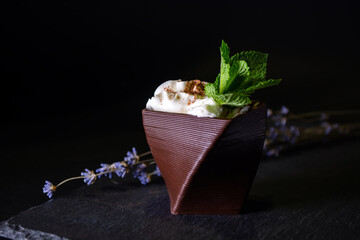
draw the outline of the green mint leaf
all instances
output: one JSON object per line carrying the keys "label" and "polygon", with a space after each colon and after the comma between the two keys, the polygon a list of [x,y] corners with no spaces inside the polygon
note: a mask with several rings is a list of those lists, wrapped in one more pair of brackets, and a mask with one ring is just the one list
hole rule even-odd
{"label": "green mint leaf", "polygon": [[259,82],[256,84],[247,88],[241,92],[244,92],[249,94],[254,92],[255,90],[272,86],[277,85],[281,82],[282,79],[270,79],[265,81]]}
{"label": "green mint leaf", "polygon": [[282,79],[273,79],[265,80],[268,55],[257,51],[246,51],[236,54],[230,58],[229,56],[230,50],[227,44],[223,40],[220,48],[221,56],[220,72],[218,75],[214,83],[209,83],[205,85],[205,94],[213,99],[220,104],[231,107],[240,107],[245,106],[251,103],[249,95],[255,92],[255,90],[268,87],[279,84]]}
{"label": "green mint leaf", "polygon": [[216,78],[216,79],[214,83],[215,87],[216,87],[217,93],[219,92],[220,84],[220,72]]}
{"label": "green mint leaf", "polygon": [[225,91],[226,86],[230,76],[230,57],[229,59],[230,50],[227,44],[223,41],[222,40],[222,44],[220,48],[221,56],[220,75],[219,92],[222,93]]}
{"label": "green mint leaf", "polygon": [[251,103],[251,101],[248,95],[247,94],[237,93],[233,93],[226,103],[222,104],[225,105],[235,107],[242,107],[247,105]]}
{"label": "green mint leaf", "polygon": [[231,92],[237,89],[243,81],[244,81],[249,77],[250,73],[249,68],[245,60],[238,60],[231,65],[230,72],[230,78],[227,82],[226,88],[224,92],[227,93],[227,92]]}
{"label": "green mint leaf", "polygon": [[256,51],[244,51],[242,52],[234,55],[230,60],[231,63],[235,61],[242,60],[246,61],[250,69],[250,73],[248,78],[243,81],[240,86],[243,88],[245,88],[253,84],[255,84],[261,81],[265,80],[267,64],[268,54],[263,53]]}
{"label": "green mint leaf", "polygon": [[[210,93],[212,98],[221,105],[225,105],[235,107],[247,106],[246,105],[251,103],[251,101],[248,95],[243,93],[231,93],[221,94],[212,92]],[[211,91],[210,88],[213,88],[209,86],[209,91]]]}
{"label": "green mint leaf", "polygon": [[238,53],[231,57],[231,62],[237,61],[239,60],[243,60],[247,61],[250,67],[254,67],[259,64],[266,63],[267,63],[268,58],[268,54],[257,51],[243,51],[239,53]]}
{"label": "green mint leaf", "polygon": [[205,85],[205,94],[209,97],[213,98],[215,101],[215,97],[218,93],[218,88],[215,83],[209,83]]}

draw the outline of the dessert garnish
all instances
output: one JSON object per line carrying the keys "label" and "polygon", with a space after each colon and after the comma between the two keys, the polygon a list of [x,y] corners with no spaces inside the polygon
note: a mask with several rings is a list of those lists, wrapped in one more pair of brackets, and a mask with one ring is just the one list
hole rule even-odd
{"label": "dessert garnish", "polygon": [[255,51],[243,51],[230,57],[230,50],[227,44],[223,40],[220,48],[221,56],[220,72],[214,83],[205,84],[205,94],[213,99],[221,105],[236,107],[242,107],[251,103],[250,96],[255,90],[268,87],[279,84],[282,79],[273,79],[265,80],[266,73],[268,54]]}
{"label": "dessert garnish", "polygon": [[155,92],[153,97],[148,101],[146,107],[148,110],[180,113],[194,115],[198,117],[232,118],[249,110],[251,102],[250,96],[255,90],[279,84],[282,79],[265,79],[266,73],[268,54],[255,51],[244,51],[236,54],[230,57],[230,49],[223,40],[220,48],[221,58],[220,71],[214,83],[210,83],[196,79],[191,81],[171,80],[165,82],[158,87]]}

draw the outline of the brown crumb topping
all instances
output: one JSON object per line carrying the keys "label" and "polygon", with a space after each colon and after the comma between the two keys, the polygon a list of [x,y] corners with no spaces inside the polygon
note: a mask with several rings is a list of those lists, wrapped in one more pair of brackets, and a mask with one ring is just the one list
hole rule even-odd
{"label": "brown crumb topping", "polygon": [[187,83],[184,92],[187,93],[195,95],[199,95],[203,96],[205,95],[204,86],[205,88],[205,83],[200,80],[196,79],[195,80],[187,81]]}
{"label": "brown crumb topping", "polygon": [[164,90],[169,93],[172,92],[170,93],[174,93],[174,91],[169,87],[165,87]]}

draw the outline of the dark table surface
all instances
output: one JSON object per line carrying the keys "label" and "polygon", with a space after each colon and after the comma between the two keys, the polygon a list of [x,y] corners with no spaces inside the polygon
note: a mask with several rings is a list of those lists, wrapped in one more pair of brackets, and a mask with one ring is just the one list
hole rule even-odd
{"label": "dark table surface", "polygon": [[[62,237],[73,239],[130,239],[135,237],[150,239],[359,239],[359,147],[360,139],[302,148],[282,154],[276,159],[263,159],[261,164],[243,214],[236,216],[171,216],[165,185],[160,179],[145,188],[135,181],[101,181],[87,188],[80,180],[62,186],[51,201],[41,192],[45,179],[57,184],[65,178],[79,175],[84,168],[97,169],[101,162],[111,163],[120,160],[133,145],[141,152],[148,150],[141,122],[141,111],[157,86],[166,80],[173,79],[214,81],[219,71],[219,46],[223,38],[230,46],[232,54],[245,50],[257,50],[269,53],[268,78],[283,78],[282,84],[269,90],[262,90],[255,93],[252,98],[268,102],[271,109],[278,109],[283,103],[295,113],[323,110],[359,109],[358,92],[360,85],[358,80],[359,46],[356,33],[357,1],[300,2],[283,4],[266,1],[209,1],[205,4],[193,1],[158,1],[119,1],[83,4],[79,2],[57,1],[6,1],[3,20],[4,50],[1,92],[0,145],[1,173],[0,178],[0,235],[22,239],[54,239]],[[358,121],[350,114],[350,121]]]}
{"label": "dark table surface", "polygon": [[[84,186],[79,182],[70,183],[60,190],[53,200],[46,201],[44,197],[38,201],[31,192],[41,195],[41,186],[35,186],[32,181],[14,184],[29,194],[30,201],[26,201],[26,197],[19,192],[12,205],[10,197],[3,199],[3,220],[0,224],[0,236],[18,239],[140,239],[359,239],[360,233],[360,150],[360,140],[352,140],[304,148],[282,154],[279,158],[262,160],[243,213],[239,215],[225,216],[188,215],[176,216],[170,215],[169,200],[164,182],[159,178],[146,187],[131,179],[103,179],[91,186]],[[19,209],[28,206],[20,201],[30,204],[44,203],[21,212],[7,220],[8,215]],[[56,170],[41,174],[50,179],[53,174],[55,179],[61,181],[61,174]],[[74,161],[74,169],[81,164],[86,168],[96,161]],[[112,142],[113,138],[102,138],[104,143]],[[134,141],[142,136],[134,134],[130,140]],[[40,150],[33,149],[34,155],[39,154]],[[60,158],[67,154],[59,151]],[[60,163],[58,169],[66,169]],[[52,148],[62,146],[60,142]],[[137,140],[140,145],[145,142]]]}

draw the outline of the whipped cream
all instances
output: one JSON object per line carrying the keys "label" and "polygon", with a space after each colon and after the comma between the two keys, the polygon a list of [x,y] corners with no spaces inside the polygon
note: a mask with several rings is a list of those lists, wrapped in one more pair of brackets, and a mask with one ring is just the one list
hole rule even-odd
{"label": "whipped cream", "polygon": [[216,102],[211,98],[207,97],[204,92],[204,86],[207,82],[202,82],[199,80],[186,81],[176,80],[170,80],[163,83],[156,89],[153,97],[147,101],[146,107],[148,110],[168,112],[188,114],[193,115],[199,117],[220,117],[223,109],[221,105]]}

